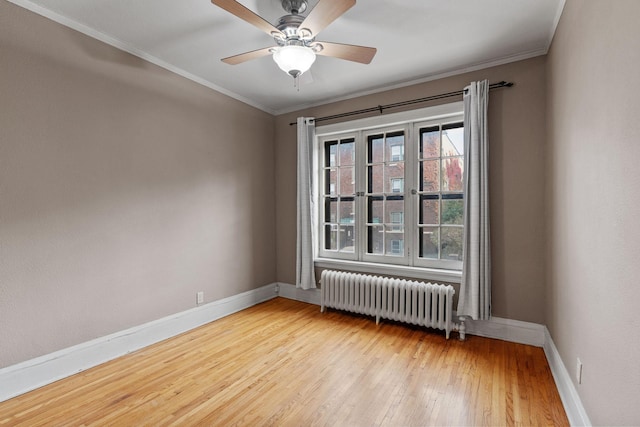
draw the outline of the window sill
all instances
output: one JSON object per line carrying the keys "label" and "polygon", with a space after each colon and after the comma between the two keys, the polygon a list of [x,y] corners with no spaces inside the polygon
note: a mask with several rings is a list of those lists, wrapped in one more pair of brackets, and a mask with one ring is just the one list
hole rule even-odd
{"label": "window sill", "polygon": [[373,263],[368,262],[320,258],[316,258],[314,262],[315,266],[321,268],[332,268],[364,273],[389,275],[393,275],[424,280],[431,281],[440,281],[459,284],[461,280],[462,271],[419,267]]}

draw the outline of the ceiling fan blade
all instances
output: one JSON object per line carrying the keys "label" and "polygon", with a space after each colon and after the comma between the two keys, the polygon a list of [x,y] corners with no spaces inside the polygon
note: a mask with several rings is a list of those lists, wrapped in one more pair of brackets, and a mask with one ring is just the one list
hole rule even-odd
{"label": "ceiling fan blade", "polygon": [[277,28],[235,0],[211,0],[212,3],[241,19],[253,25],[271,36],[278,35],[285,36]]}
{"label": "ceiling fan blade", "polygon": [[318,55],[329,56],[351,61],[367,64],[371,62],[377,51],[376,48],[355,45],[324,42],[318,42],[313,45],[318,44],[322,46],[322,50],[316,52]]}
{"label": "ceiling fan blade", "polygon": [[264,48],[236,55],[221,59],[221,61],[231,65],[235,65],[251,60],[259,58],[265,56],[270,55],[273,48],[272,47]]}
{"label": "ceiling fan blade", "polygon": [[355,5],[356,0],[320,0],[300,25],[298,28],[308,30],[314,38],[320,31],[321,31],[349,9]]}

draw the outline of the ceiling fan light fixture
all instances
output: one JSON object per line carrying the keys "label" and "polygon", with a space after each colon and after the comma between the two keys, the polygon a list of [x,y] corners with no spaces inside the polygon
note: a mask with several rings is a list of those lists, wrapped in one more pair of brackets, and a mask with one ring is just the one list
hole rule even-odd
{"label": "ceiling fan light fixture", "polygon": [[280,69],[295,78],[299,76],[310,69],[316,58],[315,52],[311,48],[304,46],[288,45],[278,48],[273,54],[273,58]]}

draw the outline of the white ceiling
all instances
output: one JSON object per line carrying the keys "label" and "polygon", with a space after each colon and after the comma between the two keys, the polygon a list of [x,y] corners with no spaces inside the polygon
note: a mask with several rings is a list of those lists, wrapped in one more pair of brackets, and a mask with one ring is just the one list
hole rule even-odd
{"label": "white ceiling", "polygon": [[[565,0],[362,0],[320,33],[317,40],[377,47],[378,51],[371,64],[365,65],[320,55],[311,69],[311,79],[303,74],[299,92],[294,88],[293,79],[280,70],[269,56],[234,66],[220,62],[220,58],[274,45],[273,38],[205,0],[9,0],[19,5],[139,56],[184,76],[274,114],[293,111],[304,107],[426,80],[545,54],[549,46]],[[242,4],[273,24],[285,13],[278,0],[239,0]],[[318,0],[311,0],[308,12]]]}

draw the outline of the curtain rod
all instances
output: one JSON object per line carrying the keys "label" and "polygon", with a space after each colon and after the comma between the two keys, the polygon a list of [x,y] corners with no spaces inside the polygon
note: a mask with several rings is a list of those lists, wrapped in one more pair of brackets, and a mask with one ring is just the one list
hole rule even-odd
{"label": "curtain rod", "polygon": [[[316,118],[313,120],[317,123],[318,122],[368,113],[377,111],[382,115],[384,110],[404,106],[441,99],[463,95],[465,90],[464,89],[452,92],[404,101],[373,107],[327,116]],[[511,82],[500,81],[489,85],[489,89],[494,89],[506,87],[511,87],[515,84]],[[298,122],[293,122],[289,125],[296,125]]]}

